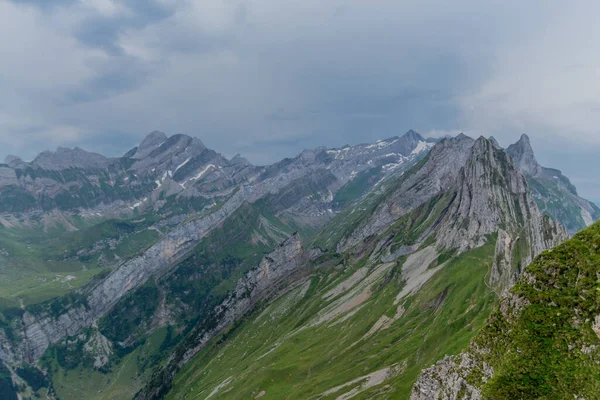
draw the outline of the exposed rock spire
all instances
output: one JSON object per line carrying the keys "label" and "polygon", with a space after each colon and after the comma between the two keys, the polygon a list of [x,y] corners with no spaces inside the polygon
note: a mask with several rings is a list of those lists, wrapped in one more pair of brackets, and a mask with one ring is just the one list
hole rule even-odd
{"label": "exposed rock spire", "polygon": [[534,176],[541,174],[542,170],[541,166],[537,161],[528,136],[524,133],[516,143],[509,146],[506,151],[513,159],[514,162],[517,167],[526,174]]}

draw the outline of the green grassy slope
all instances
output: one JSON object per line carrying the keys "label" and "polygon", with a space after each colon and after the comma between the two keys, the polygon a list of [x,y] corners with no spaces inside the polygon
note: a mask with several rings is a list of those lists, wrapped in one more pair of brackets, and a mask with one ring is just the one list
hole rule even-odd
{"label": "green grassy slope", "polygon": [[[150,217],[133,220],[108,220],[95,223],[81,223],[78,230],[70,231],[61,226],[45,232],[41,227],[31,228],[12,228],[0,227],[0,260],[3,264],[0,268],[0,309],[3,304],[18,305],[22,302],[24,306],[38,303],[64,294],[80,287],[96,274],[103,272],[106,268],[99,264],[99,259],[102,253],[106,261],[115,263],[131,258],[157,241],[160,235],[157,231],[149,228],[156,221]],[[93,247],[103,245],[98,251]]]}
{"label": "green grassy slope", "polygon": [[161,328],[148,337],[142,344],[133,351],[122,358],[107,371],[98,371],[82,363],[73,368],[67,368],[58,361],[54,353],[50,353],[44,361],[52,378],[53,388],[58,398],[63,399],[82,399],[91,400],[114,399],[130,399],[142,386],[145,378],[150,372],[157,355],[161,353],[161,346],[167,338],[167,328]]}
{"label": "green grassy slope", "polygon": [[[196,246],[170,273],[160,277],[152,277],[145,284],[129,293],[97,323],[98,331],[113,342],[113,353],[108,364],[99,370],[95,369],[89,355],[81,350],[88,338],[70,337],[50,347],[43,358],[51,374],[53,387],[60,399],[130,399],[142,387],[153,368],[166,360],[173,347],[217,304],[224,298],[243,274],[257,265],[261,258],[295,230],[283,223],[260,204],[244,204],[221,226],[215,229]],[[156,324],[159,307],[169,311],[162,317],[170,327],[157,329]],[[54,308],[51,302],[38,305]]]}
{"label": "green grassy slope", "polygon": [[[324,398],[335,398],[355,390],[357,399],[388,398],[407,398],[411,387],[421,369],[447,354],[460,351],[481,326],[496,302],[496,297],[485,284],[485,278],[492,261],[495,243],[491,240],[489,244],[461,255],[451,261],[417,292],[394,304],[395,298],[405,285],[398,276],[402,265],[370,265],[366,259],[351,260],[346,267],[329,268],[316,271],[310,282],[281,298],[263,310],[259,310],[222,336],[217,338],[191,361],[177,376],[168,398],[175,399],[211,398],[218,399],[253,398],[260,395],[265,399],[305,399],[320,395]],[[328,297],[323,297],[359,271],[368,270],[371,277],[377,276],[367,293],[360,289],[361,283]],[[372,334],[366,335],[383,315],[394,320],[401,308],[406,311],[388,327]],[[341,304],[344,311],[330,320],[317,324],[318,320]],[[372,387],[364,389],[365,380],[360,378],[390,368],[378,374],[387,377],[379,383],[376,376],[371,378]],[[369,297],[362,304],[352,307],[358,296],[347,295],[355,290]],[[346,385],[326,395],[327,391]]]}

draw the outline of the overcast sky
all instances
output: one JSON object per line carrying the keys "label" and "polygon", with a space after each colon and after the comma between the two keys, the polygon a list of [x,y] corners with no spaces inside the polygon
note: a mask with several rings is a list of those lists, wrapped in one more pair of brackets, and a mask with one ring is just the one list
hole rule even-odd
{"label": "overcast sky", "polygon": [[494,135],[504,147],[528,132],[541,164],[562,169],[588,198],[600,201],[600,54],[598,50],[600,3],[596,1],[521,1],[275,0],[0,0],[0,143],[2,155],[15,154],[29,160],[42,150],[75,145],[108,155],[120,155],[138,143],[145,134],[156,129],[170,134],[184,133],[201,138],[206,145],[229,156],[239,152],[255,163],[268,163],[310,147],[353,144],[401,134],[411,128],[432,136],[464,132],[472,136]]}

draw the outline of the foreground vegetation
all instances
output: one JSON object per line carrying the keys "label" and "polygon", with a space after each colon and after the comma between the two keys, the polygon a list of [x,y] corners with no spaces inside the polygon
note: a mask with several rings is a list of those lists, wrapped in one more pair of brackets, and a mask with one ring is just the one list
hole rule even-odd
{"label": "foreground vegetation", "polygon": [[[469,353],[478,360],[480,367],[469,374],[467,379],[473,385],[481,388],[485,399],[537,399],[596,398],[600,392],[600,251],[600,223],[597,223],[563,244],[542,254],[527,268],[524,276],[511,290],[511,294],[493,314],[471,346]],[[486,382],[481,382],[483,361],[494,369],[494,376]]]}

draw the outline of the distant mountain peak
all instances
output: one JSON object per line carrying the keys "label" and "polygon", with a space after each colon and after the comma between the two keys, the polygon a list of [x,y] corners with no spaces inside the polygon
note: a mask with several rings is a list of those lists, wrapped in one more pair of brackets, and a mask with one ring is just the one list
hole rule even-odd
{"label": "distant mountain peak", "polygon": [[9,165],[12,163],[22,161],[20,157],[12,155],[7,155],[5,158],[4,163]]}
{"label": "distant mountain peak", "polygon": [[147,155],[153,150],[158,147],[161,143],[165,142],[168,138],[166,134],[162,132],[155,130],[148,134],[140,144],[135,154],[135,158],[142,158]]}
{"label": "distant mountain peak", "polygon": [[411,129],[405,133],[402,137],[404,138],[416,140],[421,141],[425,141],[425,140],[422,135],[418,132],[412,129]]}
{"label": "distant mountain peak", "polygon": [[155,145],[163,141],[167,140],[167,135],[163,132],[155,130],[155,131],[150,132],[144,139],[141,143],[139,147],[142,148]]}
{"label": "distant mountain peak", "polygon": [[525,173],[534,176],[539,175],[542,171],[540,164],[537,161],[529,137],[525,134],[524,133],[516,143],[509,145],[506,151],[513,159],[515,165]]}
{"label": "distant mountain peak", "polygon": [[474,151],[479,150],[484,151],[489,149],[489,147],[492,143],[491,141],[483,136],[479,136],[475,141],[473,148]]}
{"label": "distant mountain peak", "polygon": [[530,143],[530,139],[528,135],[525,133],[523,133],[520,138],[519,141],[524,141],[522,142]]}
{"label": "distant mountain peak", "polygon": [[109,163],[109,159],[97,153],[89,152],[78,147],[72,148],[58,146],[55,151],[45,151],[41,153],[33,160],[32,164],[41,168],[51,170],[58,170],[71,168],[75,167],[80,168],[105,168]]}
{"label": "distant mountain peak", "polygon": [[494,136],[490,136],[489,139],[494,145],[497,148],[501,148],[500,144],[499,143],[495,137]]}
{"label": "distant mountain peak", "polygon": [[229,161],[233,164],[238,165],[251,165],[251,163],[244,157],[240,154],[238,153]]}

